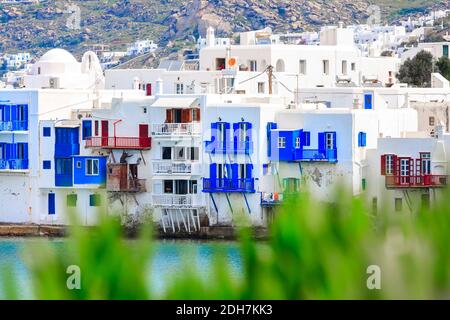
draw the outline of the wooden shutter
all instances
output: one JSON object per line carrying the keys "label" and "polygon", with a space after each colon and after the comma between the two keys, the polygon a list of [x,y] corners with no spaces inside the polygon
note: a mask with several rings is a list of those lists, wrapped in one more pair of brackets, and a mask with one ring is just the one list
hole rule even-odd
{"label": "wooden shutter", "polygon": [[386,155],[382,155],[381,158],[381,175],[386,175]]}
{"label": "wooden shutter", "polygon": [[166,123],[172,123],[173,121],[173,116],[172,118],[173,112],[173,110],[171,109],[167,109],[166,112]]}

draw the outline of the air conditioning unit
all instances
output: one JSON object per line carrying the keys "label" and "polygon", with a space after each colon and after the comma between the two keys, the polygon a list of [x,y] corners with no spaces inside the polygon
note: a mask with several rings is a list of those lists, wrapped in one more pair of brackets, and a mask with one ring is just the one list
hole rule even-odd
{"label": "air conditioning unit", "polygon": [[52,89],[59,89],[60,85],[59,80],[59,78],[50,78],[49,81],[49,87]]}

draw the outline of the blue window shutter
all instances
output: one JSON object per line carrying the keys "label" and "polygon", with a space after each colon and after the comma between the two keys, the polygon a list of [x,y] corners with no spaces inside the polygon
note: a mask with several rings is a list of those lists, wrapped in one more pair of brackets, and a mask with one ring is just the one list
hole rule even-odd
{"label": "blue window shutter", "polygon": [[367,144],[366,143],[366,133],[363,133],[363,138],[362,136],[363,139],[362,140],[364,148]]}
{"label": "blue window shutter", "polygon": [[24,117],[25,125],[25,130],[28,130],[28,109],[29,111],[28,105],[24,105],[23,108]]}
{"label": "blue window shutter", "polygon": [[246,178],[249,179],[253,178],[253,164],[246,164],[246,176],[247,174]]}
{"label": "blue window shutter", "polygon": [[324,151],[325,149],[325,133],[322,132],[318,134],[318,150],[320,151]]}
{"label": "blue window shutter", "polygon": [[215,163],[211,164],[210,165],[210,188],[213,188],[213,190],[216,186],[216,180],[217,164]]}
{"label": "blue window shutter", "polygon": [[252,141],[252,123],[248,122],[247,123],[247,129],[246,136],[248,141]]}
{"label": "blue window shutter", "polygon": [[28,143],[24,143],[23,146],[24,146],[23,148],[24,152],[23,150],[24,153],[23,158],[26,160],[28,160]]}
{"label": "blue window shutter", "polygon": [[11,121],[17,121],[18,119],[18,106],[16,105],[12,105],[11,108]]}
{"label": "blue window shutter", "polygon": [[83,130],[82,135],[82,139],[85,140],[90,137],[92,136],[92,121],[90,120],[83,120],[82,125]]}
{"label": "blue window shutter", "polygon": [[337,137],[336,132],[334,132],[332,133],[333,137],[333,143],[334,149],[337,149],[336,138]]}
{"label": "blue window shutter", "polygon": [[310,132],[306,131],[304,131],[303,134],[302,141],[302,145],[305,146],[310,146]]}
{"label": "blue window shutter", "polygon": [[231,132],[230,127],[231,127],[230,123],[226,122],[225,125],[225,141],[223,142],[224,144],[224,150],[227,150],[227,148],[229,144],[228,142],[229,142],[231,138],[230,135],[230,130]]}
{"label": "blue window shutter", "polygon": [[235,163],[231,165],[232,175],[232,180],[237,181],[239,177],[239,165]]}
{"label": "blue window shutter", "polygon": [[238,146],[239,132],[239,123],[234,123],[233,126],[233,133],[232,131],[233,137],[233,146],[236,154],[236,152],[237,148],[238,150]]}
{"label": "blue window shutter", "polygon": [[5,106],[4,113],[3,121],[11,121],[11,106]]}
{"label": "blue window shutter", "polygon": [[55,208],[55,194],[53,193],[49,193],[48,196],[48,214],[50,215],[54,215],[56,213]]}

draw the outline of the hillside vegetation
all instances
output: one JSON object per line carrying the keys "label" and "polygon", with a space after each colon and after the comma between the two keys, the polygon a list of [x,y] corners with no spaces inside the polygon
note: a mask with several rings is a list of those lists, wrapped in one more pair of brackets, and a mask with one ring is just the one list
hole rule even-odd
{"label": "hillside vegetation", "polygon": [[[369,2],[365,0],[299,0],[293,1],[279,0],[98,0],[74,0],[70,2],[54,1],[43,1],[39,4],[0,4],[0,52],[12,52],[26,50],[39,54],[53,47],[63,47],[77,54],[86,50],[86,46],[94,44],[109,44],[113,50],[124,50],[127,44],[138,39],[150,38],[162,45],[177,48],[175,41],[191,41],[209,25],[215,26],[219,35],[231,35],[236,32],[270,26],[275,32],[297,32],[316,29],[323,24],[335,24],[340,21],[347,23],[364,23],[367,19]],[[432,6],[445,5],[446,1],[424,0],[395,1],[375,0],[372,3],[381,5],[383,18],[387,19],[415,10],[423,11]],[[79,30],[67,28],[67,21],[71,15],[68,4],[77,5],[81,11],[81,22]]]}

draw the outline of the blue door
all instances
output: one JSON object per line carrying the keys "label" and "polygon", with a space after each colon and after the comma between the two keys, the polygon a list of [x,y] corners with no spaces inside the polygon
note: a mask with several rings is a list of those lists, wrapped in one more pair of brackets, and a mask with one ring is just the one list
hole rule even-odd
{"label": "blue door", "polygon": [[373,94],[369,93],[365,94],[364,95],[364,109],[373,109]]}
{"label": "blue door", "polygon": [[55,215],[55,194],[53,193],[49,193],[48,196],[48,214],[51,215]]}

